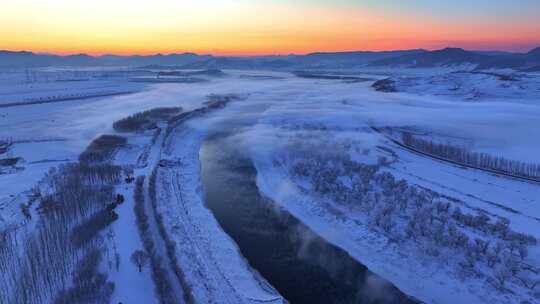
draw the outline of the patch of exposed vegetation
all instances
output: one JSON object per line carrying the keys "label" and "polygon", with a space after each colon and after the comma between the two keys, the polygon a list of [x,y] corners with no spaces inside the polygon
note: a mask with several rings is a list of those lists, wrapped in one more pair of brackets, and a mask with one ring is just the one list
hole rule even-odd
{"label": "patch of exposed vegetation", "polygon": [[217,77],[221,77],[226,76],[224,72],[218,69],[206,69],[208,70],[191,71],[185,72],[174,70],[176,71],[162,71],[158,72],[158,77],[181,77],[202,76]]}
{"label": "patch of exposed vegetation", "polygon": [[387,79],[382,79],[374,82],[372,85],[372,86],[376,91],[385,92],[397,92],[397,90],[395,86],[395,81],[389,78],[385,78]]}
{"label": "patch of exposed vegetation", "polygon": [[8,139],[4,140],[0,140],[0,154],[3,154],[7,152],[12,145],[12,141],[11,139]]}
{"label": "patch of exposed vegetation", "polygon": [[300,71],[296,71],[292,73],[299,78],[315,79],[334,80],[339,80],[347,82],[361,82],[374,80],[368,78],[355,76],[351,75],[345,75],[335,74],[327,72],[318,72]]}
{"label": "patch of exposed vegetation", "polygon": [[0,159],[0,166],[14,166],[23,158],[19,157],[12,157],[14,158],[10,158]]}

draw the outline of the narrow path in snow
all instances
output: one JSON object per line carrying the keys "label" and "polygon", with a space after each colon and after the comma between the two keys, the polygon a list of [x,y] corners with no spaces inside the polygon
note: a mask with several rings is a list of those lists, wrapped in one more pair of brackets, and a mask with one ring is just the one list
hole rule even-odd
{"label": "narrow path in snow", "polygon": [[[134,191],[134,183],[119,186],[116,191],[125,197],[125,202],[117,207],[117,211],[119,217],[112,227],[114,246],[112,254],[113,264],[117,263],[114,254],[118,254],[119,262],[118,268],[110,270],[110,280],[115,283],[115,290],[110,303],[143,303],[147,304],[158,303],[154,290],[154,284],[152,281],[149,267],[144,267],[141,274],[137,268],[130,260],[131,254],[136,250],[142,250],[143,246],[136,225],[136,219],[134,211],[134,201],[133,197]],[[116,268],[116,264],[112,267]]]}
{"label": "narrow path in snow", "polygon": [[[111,303],[142,303],[146,304],[159,303],[152,277],[151,265],[143,268],[143,272],[139,273],[137,267],[131,263],[130,258],[132,253],[136,250],[144,250],[140,234],[139,236],[134,209],[134,199],[135,183],[122,185],[117,191],[125,197],[125,202],[117,208],[119,219],[112,228],[114,243],[113,255],[117,253],[120,260],[118,271],[111,270],[111,280],[115,282],[115,290]],[[145,212],[148,217],[149,233],[153,239],[155,247],[155,252],[161,259],[161,265],[165,269],[167,279],[172,287],[176,303],[183,303],[184,293],[181,285],[178,281],[166,253],[166,245],[159,232],[149,193],[149,178],[152,168],[157,165],[160,157],[163,136],[160,132],[154,143],[150,142],[140,151],[141,155],[145,153],[144,162],[137,162],[138,167],[134,171],[135,176],[145,176],[144,189],[145,198],[144,202]]]}
{"label": "narrow path in snow", "polygon": [[157,214],[155,214],[154,209],[151,205],[151,200],[149,188],[150,176],[152,171],[159,163],[161,156],[161,149],[164,138],[165,138],[164,133],[160,130],[158,136],[151,144],[150,150],[146,159],[146,166],[135,171],[136,176],[146,175],[143,187],[144,188],[145,200],[144,204],[146,213],[148,217],[149,229],[149,233],[153,236],[155,247],[155,254],[162,259],[162,266],[166,272],[166,278],[169,282],[178,304],[184,302],[184,293],[181,282],[178,279],[172,267],[173,263],[169,258],[167,254],[167,245],[159,230],[157,220]]}

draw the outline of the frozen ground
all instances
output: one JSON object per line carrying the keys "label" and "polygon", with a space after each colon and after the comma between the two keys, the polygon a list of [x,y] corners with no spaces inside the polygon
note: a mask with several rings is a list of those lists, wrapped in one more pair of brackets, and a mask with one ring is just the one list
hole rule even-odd
{"label": "frozen ground", "polygon": [[[177,258],[196,299],[210,300],[227,299],[231,303],[259,301],[269,302],[282,300],[245,262],[231,239],[223,232],[202,201],[197,154],[205,134],[232,125],[244,130],[238,137],[239,153],[246,153],[253,159],[258,170],[258,185],[263,192],[326,239],[344,249],[374,272],[389,280],[403,291],[429,303],[518,303],[522,300],[539,301],[533,294],[539,290],[529,291],[513,282],[514,294],[496,291],[482,278],[462,278],[453,267],[453,262],[446,264],[417,252],[414,244],[388,244],[388,239],[369,226],[369,219],[359,212],[346,211],[346,217],[336,217],[334,213],[341,208],[337,202],[298,190],[309,185],[288,175],[271,160],[287,148],[290,140],[302,134],[315,135],[326,149],[332,150],[333,142],[347,142],[351,149],[351,158],[358,163],[377,164],[382,156],[392,161],[384,170],[416,187],[426,188],[454,199],[464,212],[484,211],[494,218],[507,217],[513,230],[540,238],[540,185],[519,181],[459,167],[414,154],[400,148],[379,134],[370,131],[369,126],[413,129],[435,140],[465,144],[473,150],[532,163],[540,163],[540,145],[533,132],[539,128],[540,106],[539,75],[519,73],[516,80],[500,80],[498,76],[466,73],[436,69],[417,71],[389,69],[357,73],[363,77],[379,79],[389,76],[396,81],[397,93],[376,92],[371,86],[372,82],[347,83],[339,80],[298,78],[288,73],[257,71],[227,71],[227,76],[198,83],[136,84],[123,80],[102,80],[46,82],[29,85],[25,83],[26,73],[18,73],[19,85],[3,73],[0,86],[0,104],[32,98],[68,94],[91,94],[96,86],[113,86],[116,91],[131,91],[129,95],[95,98],[0,108],[0,139],[12,139],[13,147],[1,157],[21,157],[20,163],[0,176],[0,229],[9,224],[23,224],[24,218],[20,206],[48,169],[61,163],[75,160],[90,141],[100,134],[113,132],[111,122],[134,113],[161,106],[181,106],[186,112],[202,106],[208,94],[241,94],[247,98],[188,123],[171,134],[164,154],[149,158],[158,169],[158,210],[168,228],[167,235],[178,243]],[[128,260],[123,259],[118,270],[109,272],[117,287],[112,299],[129,303],[128,299],[156,299],[152,291],[150,274],[135,273]],[[111,226],[117,250],[124,256],[141,245],[137,235],[131,206],[133,187],[124,185],[121,191],[129,198],[119,209],[120,219]],[[125,165],[134,164],[151,138],[130,137],[132,151],[122,150],[115,161]],[[526,262],[540,269],[540,252],[537,246],[530,246]],[[135,171],[148,176],[153,166],[149,163]],[[168,159],[170,167],[157,165],[160,158]],[[151,149],[161,149],[158,143]]]}
{"label": "frozen ground", "polygon": [[142,86],[131,83],[126,83],[126,79],[121,77],[109,79],[99,78],[96,75],[83,72],[57,70],[45,71],[41,70],[31,71],[20,71],[7,74],[6,72],[2,73],[0,77],[3,84],[0,88],[0,107],[20,105],[36,103],[46,103],[75,100],[96,96],[113,95],[134,92],[140,90]]}
{"label": "frozen ground", "polygon": [[[112,131],[112,122],[132,114],[152,108],[166,106],[180,106],[185,110],[190,110],[202,104],[209,93],[227,93],[246,90],[253,83],[247,80],[231,81],[223,80],[200,84],[157,84],[138,88],[142,91],[128,95],[100,98],[2,108],[0,112],[0,140],[11,139],[14,144],[5,157],[22,157],[17,170],[10,170],[11,174],[0,174],[0,211],[0,223],[4,220],[10,219],[14,221],[20,220],[19,204],[22,198],[17,199],[20,194],[31,189],[50,168],[63,162],[76,160],[79,154],[94,137]],[[76,92],[79,87],[79,82],[64,82],[63,87]],[[0,87],[10,91],[13,79],[6,78]],[[267,82],[255,90],[270,88],[277,84]],[[41,85],[42,90],[48,90],[48,85],[57,86],[56,82]],[[130,82],[124,81],[122,85],[131,86]]]}
{"label": "frozen ground", "polygon": [[394,86],[397,91],[427,96],[440,96],[446,98],[455,100],[472,102],[497,101],[504,102],[510,100],[514,102],[530,103],[536,101],[540,96],[540,75],[533,73],[524,73],[506,69],[507,70],[471,71],[468,69],[455,68],[451,70],[445,69],[434,69],[441,72],[434,74],[426,74],[423,69],[419,72],[412,70],[399,75],[392,73],[388,74],[390,80],[395,81]]}

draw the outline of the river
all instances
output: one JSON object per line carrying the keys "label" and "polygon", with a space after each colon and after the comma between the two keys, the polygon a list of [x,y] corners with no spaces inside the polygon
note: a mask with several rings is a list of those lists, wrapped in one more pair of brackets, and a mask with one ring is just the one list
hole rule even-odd
{"label": "river", "polygon": [[261,196],[256,185],[256,171],[250,159],[242,156],[236,151],[230,136],[221,134],[206,139],[200,151],[201,169],[206,205],[213,213],[226,233],[230,235],[250,264],[291,303],[327,304],[332,303],[378,303],[382,304],[401,303],[415,303],[391,284],[370,271],[364,266],[349,256],[345,251],[325,241],[306,226],[277,205]]}

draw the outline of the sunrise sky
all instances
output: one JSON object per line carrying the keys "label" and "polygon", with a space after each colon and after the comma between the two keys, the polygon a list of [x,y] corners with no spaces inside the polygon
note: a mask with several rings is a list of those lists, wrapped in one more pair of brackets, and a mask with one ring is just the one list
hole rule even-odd
{"label": "sunrise sky", "polygon": [[2,0],[0,4],[0,49],[70,54],[74,53],[105,54],[142,54],[187,52],[208,53],[223,55],[247,55],[305,53],[317,51],[383,50],[421,48],[434,49],[450,46],[462,47],[467,49],[525,51],[540,45],[540,0],[354,0],[202,0],[192,1],[170,0],[96,0],[88,1],[66,0]]}

